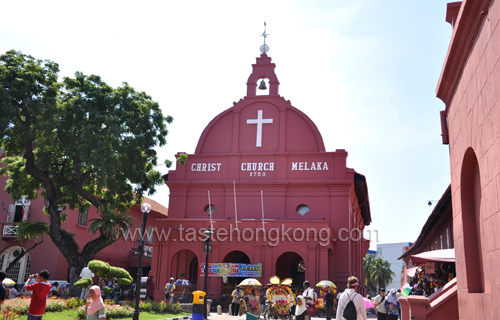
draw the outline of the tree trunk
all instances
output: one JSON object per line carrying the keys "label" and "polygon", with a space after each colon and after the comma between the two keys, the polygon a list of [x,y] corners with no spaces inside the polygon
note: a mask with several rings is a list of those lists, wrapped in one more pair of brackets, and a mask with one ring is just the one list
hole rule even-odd
{"label": "tree trunk", "polygon": [[[85,264],[78,265],[74,264],[76,265],[70,265],[69,270],[69,282],[73,284],[77,281],[79,280],[79,276],[81,272],[81,270],[87,265]],[[71,285],[69,289],[69,295],[73,297],[79,297],[79,296],[81,292],[82,288]]]}

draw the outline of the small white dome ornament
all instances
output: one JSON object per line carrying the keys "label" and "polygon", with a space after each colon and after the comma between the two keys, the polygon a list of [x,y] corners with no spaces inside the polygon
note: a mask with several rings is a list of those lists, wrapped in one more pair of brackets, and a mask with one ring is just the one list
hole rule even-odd
{"label": "small white dome ornament", "polygon": [[266,22],[264,22],[264,31],[262,35],[260,35],[264,38],[264,42],[263,45],[260,46],[259,49],[262,54],[267,54],[265,53],[269,52],[269,47],[266,43],[266,39],[269,34],[266,34]]}

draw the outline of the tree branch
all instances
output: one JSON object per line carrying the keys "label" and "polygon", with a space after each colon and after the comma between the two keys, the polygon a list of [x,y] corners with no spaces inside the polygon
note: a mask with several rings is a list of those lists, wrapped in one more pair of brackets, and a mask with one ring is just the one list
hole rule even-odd
{"label": "tree branch", "polygon": [[39,242],[36,242],[33,246],[26,250],[23,248],[21,248],[21,254],[17,257],[10,263],[9,264],[5,270],[6,273],[8,273],[11,268],[19,261],[30,251],[32,250],[39,245],[43,243],[43,240]]}

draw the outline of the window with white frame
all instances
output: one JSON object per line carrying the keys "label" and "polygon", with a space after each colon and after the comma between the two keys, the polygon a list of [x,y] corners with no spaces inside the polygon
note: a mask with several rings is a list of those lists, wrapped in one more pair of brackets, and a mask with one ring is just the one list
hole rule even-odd
{"label": "window with white frame", "polygon": [[83,212],[85,213],[79,213],[78,220],[78,225],[81,226],[86,226],[87,224],[87,220],[88,212]]}
{"label": "window with white frame", "polygon": [[30,201],[27,196],[23,196],[13,204],[9,204],[9,213],[6,218],[6,222],[14,223],[15,222],[19,222],[28,218],[29,213]]}

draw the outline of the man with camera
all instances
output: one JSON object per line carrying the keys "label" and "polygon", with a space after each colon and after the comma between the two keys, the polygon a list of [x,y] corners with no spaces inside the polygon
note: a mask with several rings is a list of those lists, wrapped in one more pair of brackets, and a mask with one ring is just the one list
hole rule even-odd
{"label": "man with camera", "polygon": [[[26,291],[32,291],[31,302],[28,311],[28,315],[27,320],[41,320],[45,312],[46,306],[46,299],[48,295],[51,290],[51,284],[47,281],[50,275],[48,271],[44,269],[40,273],[36,274],[30,275],[27,281],[24,286]],[[32,280],[35,280],[36,283],[30,284]]]}

